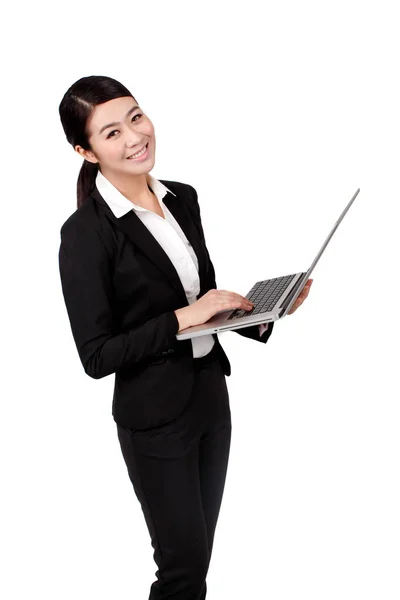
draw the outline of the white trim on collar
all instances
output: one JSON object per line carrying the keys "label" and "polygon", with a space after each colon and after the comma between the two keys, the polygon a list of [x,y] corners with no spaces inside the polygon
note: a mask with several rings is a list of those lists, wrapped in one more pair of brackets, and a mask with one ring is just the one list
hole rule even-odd
{"label": "white trim on collar", "polygon": [[[116,217],[120,218],[131,210],[143,211],[147,209],[133,203],[124,196],[99,170],[96,177],[96,185],[100,193]],[[155,194],[160,204],[164,196],[169,192],[175,196],[177,196],[158,180],[148,173],[146,175],[146,179],[149,185]]]}

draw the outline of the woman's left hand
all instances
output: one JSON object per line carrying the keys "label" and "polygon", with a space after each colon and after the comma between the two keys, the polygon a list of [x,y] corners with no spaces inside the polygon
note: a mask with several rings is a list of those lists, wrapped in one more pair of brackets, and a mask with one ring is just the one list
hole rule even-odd
{"label": "woman's left hand", "polygon": [[304,301],[307,297],[309,293],[310,288],[313,281],[313,279],[309,279],[306,283],[302,291],[289,312],[286,314],[290,315],[294,313]]}

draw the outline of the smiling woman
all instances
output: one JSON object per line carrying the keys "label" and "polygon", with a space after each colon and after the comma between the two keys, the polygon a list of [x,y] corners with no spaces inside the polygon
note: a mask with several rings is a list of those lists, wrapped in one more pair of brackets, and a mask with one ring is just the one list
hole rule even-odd
{"label": "smiling woman", "polygon": [[[225,483],[231,439],[231,417],[226,377],[231,372],[229,360],[216,334],[178,341],[176,335],[184,327],[203,323],[221,310],[253,307],[247,298],[230,291],[217,289],[215,271],[206,244],[196,190],[190,184],[157,179],[149,174],[155,163],[156,139],[152,123],[128,89],[114,79],[100,76],[81,78],[68,89],[59,106],[60,118],[68,141],[83,160],[77,184],[78,208],[62,225],[59,261],[62,289],[74,339],[85,372],[95,380],[115,373],[112,410],[123,457],[136,495],[141,505],[155,551],[154,558],[158,566],[157,579],[152,585],[150,596],[155,600],[173,596],[175,600],[206,599],[206,580]],[[272,322],[265,333],[256,326],[236,330],[240,335],[265,344],[272,333]]]}
{"label": "smiling woman", "polygon": [[[126,87],[111,78],[91,76],[78,80],[64,98],[60,106],[60,117],[68,140],[79,154],[85,159],[78,180],[78,208],[82,205],[94,187],[98,169],[129,200],[143,206],[154,206],[154,196],[148,185],[146,173],[154,167],[156,142],[153,124]],[[72,95],[81,98],[81,102],[73,102]]]}

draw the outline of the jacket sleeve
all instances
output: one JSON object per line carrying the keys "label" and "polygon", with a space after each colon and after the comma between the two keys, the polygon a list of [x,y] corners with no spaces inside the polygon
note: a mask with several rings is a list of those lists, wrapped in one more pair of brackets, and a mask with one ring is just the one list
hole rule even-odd
{"label": "jacket sleeve", "polygon": [[[260,337],[259,325],[254,325],[238,329],[230,330],[243,336],[265,344],[271,335],[274,327],[274,323],[272,320],[266,330]],[[194,187],[190,186],[192,191],[193,205],[194,212],[196,216],[196,220],[195,222],[198,228],[199,233],[203,243],[206,248],[209,259],[212,278],[215,285],[215,290],[217,287],[215,276],[215,271],[207,249],[203,228],[202,227],[200,210],[197,193]]]}
{"label": "jacket sleeve", "polygon": [[174,311],[166,312],[150,319],[124,333],[117,332],[113,323],[112,300],[113,293],[112,276],[112,260],[100,235],[94,228],[87,228],[75,222],[65,222],[61,229],[61,240],[59,252],[59,268],[63,295],[76,347],[86,374],[95,379],[99,379],[167,350],[174,344],[179,327],[179,323]]}

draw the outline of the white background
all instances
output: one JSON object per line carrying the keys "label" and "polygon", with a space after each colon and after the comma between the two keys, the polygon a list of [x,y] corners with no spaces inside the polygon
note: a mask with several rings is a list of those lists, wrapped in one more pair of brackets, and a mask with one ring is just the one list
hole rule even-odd
{"label": "white background", "polygon": [[315,269],[310,295],[300,310],[277,323],[266,346],[230,332],[218,335],[233,368],[227,380],[232,412],[232,445],[226,485],[207,582],[209,600],[256,598],[260,600],[397,600],[400,596],[399,385],[398,381],[399,135],[399,22],[396,2],[317,1],[289,2],[147,2],[15,4],[4,16],[2,39],[2,204],[3,354],[1,441],[2,473],[2,597],[8,600],[38,597],[42,600],[146,600],[157,569],[145,522],[124,464],[111,411],[114,375],[97,381],[85,375],[74,344],[61,291],[58,267],[59,229],[76,207],[76,181],[82,161],[65,139],[57,109],[64,93],[73,82],[86,75],[109,75],[126,84],[154,125],[158,144],[154,177],[193,184],[198,193],[207,245],[215,267],[218,287],[246,294],[256,280],[306,270],[339,215],[358,187],[362,189]]}

